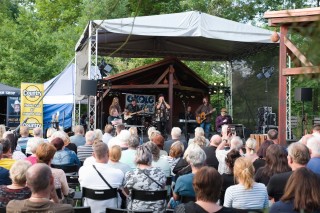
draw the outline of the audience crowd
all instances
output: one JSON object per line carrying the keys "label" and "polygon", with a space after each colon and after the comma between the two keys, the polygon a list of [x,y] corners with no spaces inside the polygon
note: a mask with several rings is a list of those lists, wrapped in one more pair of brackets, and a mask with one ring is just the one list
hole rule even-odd
{"label": "audience crowd", "polygon": [[[20,137],[11,132],[6,132],[0,124],[0,208],[6,208],[6,212],[58,212],[73,212],[73,206],[65,203],[74,190],[66,178],[72,176],[77,178],[80,190],[113,190],[116,194],[105,199],[94,199],[91,195],[84,194],[82,205],[90,207],[91,213],[106,212],[106,208],[125,208],[131,211],[140,211],[165,212],[167,208],[179,213],[187,212],[212,213],[247,212],[294,213],[303,212],[307,213],[320,212],[320,126],[314,126],[312,134],[304,136],[301,140],[286,146],[280,141],[276,130],[269,130],[266,140],[259,145],[255,139],[250,138],[245,141],[227,131],[227,126],[222,127],[221,133],[206,139],[203,128],[197,127],[193,138],[188,141],[184,140],[179,127],[172,127],[171,136],[166,141],[159,131],[152,127],[148,129],[148,141],[144,141],[136,127],[131,127],[128,131],[121,123],[115,128],[107,123],[103,133],[100,129],[86,131],[82,125],[75,126],[74,135],[70,137],[63,131],[50,128],[44,140],[42,129],[34,128],[31,136],[28,127],[20,126]],[[135,198],[144,192],[149,193],[146,200]],[[154,194],[161,194],[163,191],[165,196],[159,198]]]}

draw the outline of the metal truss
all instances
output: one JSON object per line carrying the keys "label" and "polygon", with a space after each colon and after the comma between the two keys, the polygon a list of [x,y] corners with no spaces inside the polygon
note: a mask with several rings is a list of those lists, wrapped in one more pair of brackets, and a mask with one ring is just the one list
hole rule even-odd
{"label": "metal truss", "polygon": [[[291,76],[288,76],[286,79],[286,88],[287,86],[286,93],[286,139],[288,140],[293,139],[292,131],[291,118],[291,80],[292,80]],[[291,68],[291,59],[292,58],[288,57],[288,67]]]}
{"label": "metal truss", "polygon": [[232,97],[233,93],[232,82],[232,67],[230,63],[231,62],[226,62],[225,65],[225,70],[226,70],[225,74],[225,78],[226,80],[225,85],[230,88],[230,95],[226,97],[225,98],[226,103],[226,107],[230,116],[233,116],[233,104]]}

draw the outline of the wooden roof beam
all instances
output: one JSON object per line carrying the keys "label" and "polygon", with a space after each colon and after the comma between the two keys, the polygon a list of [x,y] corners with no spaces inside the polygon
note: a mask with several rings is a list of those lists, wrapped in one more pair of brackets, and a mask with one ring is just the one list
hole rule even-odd
{"label": "wooden roof beam", "polygon": [[312,62],[309,61],[303,53],[301,53],[299,49],[286,37],[284,37],[284,43],[289,50],[299,59],[304,66],[313,66]]}
{"label": "wooden roof beam", "polygon": [[165,71],[166,72],[163,72],[161,76],[156,80],[154,84],[157,85],[161,82],[168,73],[170,69],[170,65]]}
{"label": "wooden roof beam", "polygon": [[306,74],[320,74],[320,66],[313,66],[311,67],[305,67],[289,68],[284,68],[282,74],[282,75],[287,76],[299,75]]}
{"label": "wooden roof beam", "polygon": [[152,84],[148,84],[144,85],[113,85],[111,86],[111,90],[114,89],[145,89],[156,88],[158,89],[167,88],[170,86],[167,84],[160,84],[156,85]]}

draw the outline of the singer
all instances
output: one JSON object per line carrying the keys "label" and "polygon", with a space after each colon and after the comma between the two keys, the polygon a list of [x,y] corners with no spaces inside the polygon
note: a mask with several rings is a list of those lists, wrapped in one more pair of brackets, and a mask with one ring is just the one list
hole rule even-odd
{"label": "singer", "polygon": [[169,108],[170,110],[170,105],[165,101],[163,93],[158,96],[158,101],[156,105],[156,114],[157,130],[160,131],[164,138],[166,138],[167,134],[167,121],[168,121],[170,117]]}

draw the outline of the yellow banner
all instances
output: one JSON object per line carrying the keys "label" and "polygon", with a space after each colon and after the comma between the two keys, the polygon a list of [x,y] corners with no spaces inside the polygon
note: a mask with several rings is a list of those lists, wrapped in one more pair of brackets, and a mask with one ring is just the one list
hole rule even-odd
{"label": "yellow banner", "polygon": [[[21,122],[23,126],[28,126],[30,131],[37,127],[43,128],[43,102],[44,88],[43,84],[25,83],[21,83],[21,115],[20,122]],[[26,121],[27,122],[23,123],[22,122],[26,120]]]}

